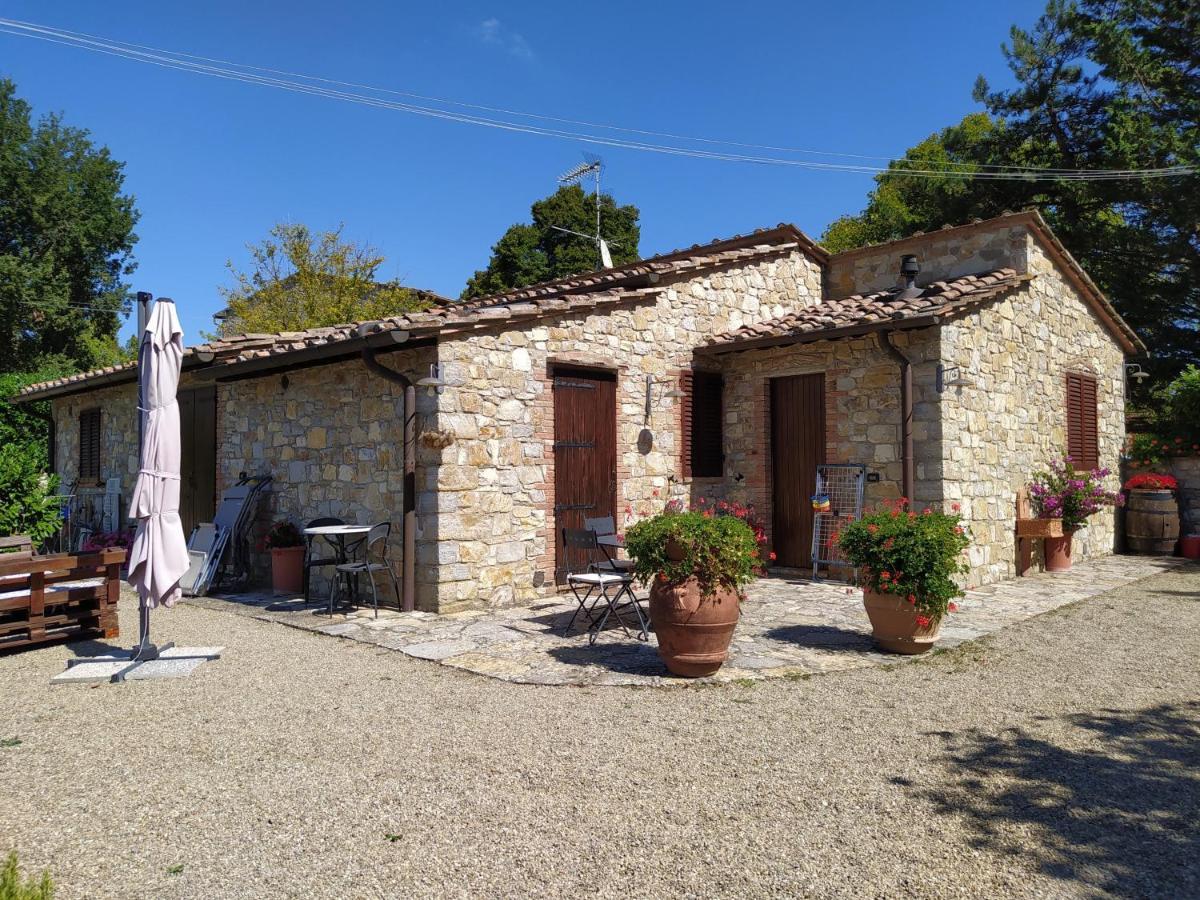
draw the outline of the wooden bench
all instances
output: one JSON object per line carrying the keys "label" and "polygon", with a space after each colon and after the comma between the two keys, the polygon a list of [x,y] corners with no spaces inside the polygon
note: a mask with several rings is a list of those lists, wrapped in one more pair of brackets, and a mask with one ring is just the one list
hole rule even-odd
{"label": "wooden bench", "polygon": [[118,637],[117,610],[121,570],[127,552],[117,548],[87,554],[34,555],[28,537],[0,537],[0,651],[66,638],[96,637],[113,638]]}

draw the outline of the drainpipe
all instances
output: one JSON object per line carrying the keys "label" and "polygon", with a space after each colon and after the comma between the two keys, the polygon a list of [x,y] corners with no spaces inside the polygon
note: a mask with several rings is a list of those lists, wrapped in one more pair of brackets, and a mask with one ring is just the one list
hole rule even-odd
{"label": "drainpipe", "polygon": [[370,372],[390,382],[403,386],[404,420],[403,453],[404,478],[403,501],[403,548],[401,590],[401,608],[406,611],[412,611],[415,607],[415,567],[416,493],[415,489],[416,425],[416,393],[414,384],[403,374],[385,366],[377,360],[374,348],[364,347],[361,353],[362,362]]}
{"label": "drainpipe", "polygon": [[902,441],[902,469],[903,495],[909,499],[910,504],[915,502],[914,493],[914,451],[912,427],[913,415],[912,365],[909,359],[895,347],[891,340],[891,332],[879,332],[879,343],[881,348],[900,364]]}

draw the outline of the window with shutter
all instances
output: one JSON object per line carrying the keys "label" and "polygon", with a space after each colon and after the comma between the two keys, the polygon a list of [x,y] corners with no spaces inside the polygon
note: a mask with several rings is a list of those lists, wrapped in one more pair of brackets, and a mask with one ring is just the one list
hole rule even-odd
{"label": "window with shutter", "polygon": [[1096,469],[1099,465],[1097,393],[1097,383],[1095,377],[1068,372],[1066,405],[1067,425],[1067,451],[1077,469]]}
{"label": "window with shutter", "polygon": [[691,371],[681,374],[681,390],[684,395],[681,401],[681,454],[684,477],[720,477],[723,473],[723,377],[717,373]]}
{"label": "window with shutter", "polygon": [[100,458],[101,436],[101,412],[99,408],[80,411],[79,420],[79,482],[97,484],[101,481],[101,462]]}

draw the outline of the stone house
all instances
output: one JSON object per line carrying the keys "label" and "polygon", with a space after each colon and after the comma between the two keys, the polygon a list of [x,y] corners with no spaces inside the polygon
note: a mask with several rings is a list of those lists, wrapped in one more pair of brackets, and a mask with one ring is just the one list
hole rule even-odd
{"label": "stone house", "polygon": [[[264,521],[336,515],[353,522],[396,521],[396,558],[403,558],[406,598],[429,611],[529,602],[554,590],[573,563],[561,548],[561,529],[610,514],[619,525],[658,511],[670,498],[726,497],[756,506],[781,566],[810,566],[812,474],[819,463],[862,463],[868,468],[867,505],[907,493],[920,505],[960,504],[973,533],[969,578],[977,584],[1010,577],[1015,567],[1015,495],[1033,471],[1068,449],[1085,463],[1116,466],[1124,431],[1125,357],[1145,348],[1035,212],[1024,212],[832,255],[789,224],[468,303],[447,302],[397,318],[280,335],[248,335],[190,348],[185,361],[185,503],[191,521],[202,521],[220,490],[242,471],[275,475]],[[118,367],[32,386],[19,399],[53,399],[57,470],[71,484],[118,476],[130,485],[136,466],[132,367]],[[1100,514],[1078,538],[1077,556],[1112,552],[1115,517]],[[904,258],[914,256],[919,272],[907,287],[899,272]]]}

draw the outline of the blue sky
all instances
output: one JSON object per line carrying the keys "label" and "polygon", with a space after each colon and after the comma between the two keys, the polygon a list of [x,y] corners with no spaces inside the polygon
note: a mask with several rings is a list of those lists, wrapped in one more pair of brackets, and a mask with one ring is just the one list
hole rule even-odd
{"label": "blue sky", "polygon": [[[887,156],[977,108],[969,96],[976,74],[1001,84],[1009,81],[999,48],[1011,24],[1032,25],[1043,2],[811,3],[522,3],[242,2],[181,3],[7,1],[0,15],[167,49],[499,107],[718,139]],[[126,162],[127,187],[142,212],[133,287],[177,299],[190,342],[211,325],[227,260],[245,263],[245,243],[261,239],[277,220],[298,221],[322,230],[344,222],[347,236],[373,243],[388,256],[383,274],[455,297],[509,223],[527,218],[530,203],[555,189],[555,176],[580,161],[584,146],[570,141],[474,127],[194,75],[0,33],[0,74],[10,76],[38,113],[58,110]],[[869,176],[664,156],[605,148],[605,190],[641,209],[643,256],[790,220],[816,238],[832,218],[860,209],[872,184]]]}

